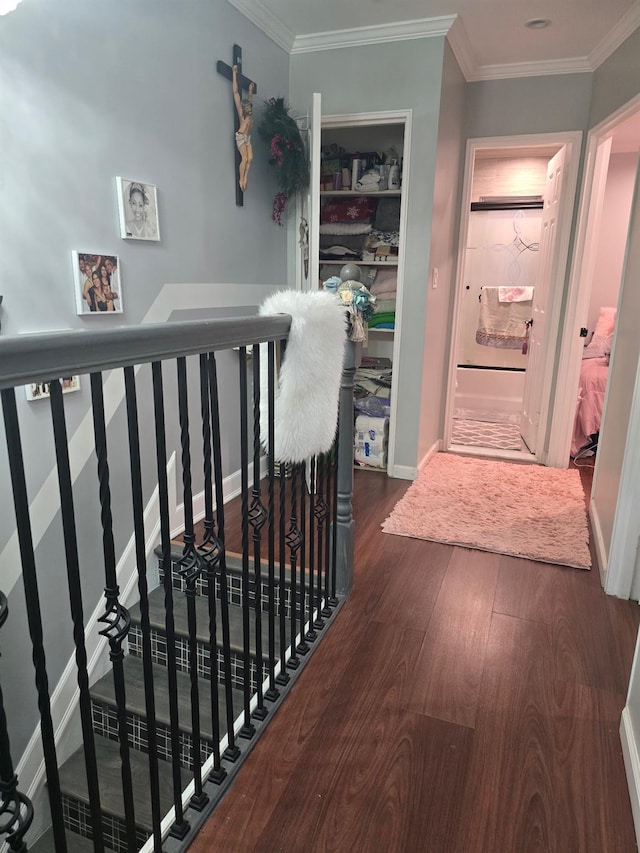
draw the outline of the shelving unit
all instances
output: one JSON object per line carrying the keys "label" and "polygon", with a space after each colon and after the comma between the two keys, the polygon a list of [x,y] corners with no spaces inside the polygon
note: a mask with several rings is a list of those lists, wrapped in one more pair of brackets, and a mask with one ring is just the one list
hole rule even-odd
{"label": "shelving unit", "polygon": [[[364,241],[367,235],[362,234],[362,249],[358,249],[356,235],[332,234],[321,233],[317,245],[326,251],[332,244],[343,245],[357,252],[359,256],[339,258],[319,258],[319,267],[329,267],[336,270],[348,263],[355,263],[363,270],[384,270],[387,277],[390,271],[397,270],[396,283],[396,306],[400,304],[399,296],[401,288],[403,226],[402,221],[402,188],[372,191],[349,189],[319,189],[320,219],[322,224],[322,207],[337,200],[354,201],[364,198],[379,200],[398,199],[401,203],[385,202],[385,210],[393,212],[394,224],[383,227],[379,222],[384,217],[378,217],[379,205],[372,205],[371,223],[373,232],[398,232],[399,240],[379,245],[394,245],[394,254],[378,259],[362,259],[362,251],[372,255],[373,249],[365,250]],[[340,168],[353,168],[350,157],[359,157],[354,152],[365,152],[362,156],[371,163],[372,159],[366,152],[382,152],[394,148],[400,161],[404,153],[405,124],[399,121],[364,124],[356,118],[353,125],[346,123],[342,127],[330,120],[330,127],[323,120],[320,138],[323,152],[330,147],[339,152]],[[399,313],[396,307],[395,329],[368,327],[368,344],[363,350],[363,356],[389,360],[393,370],[393,361],[398,352]],[[388,393],[373,395],[389,397],[389,423],[382,467],[378,456],[373,465],[362,464],[354,459],[354,467],[375,470],[393,475],[393,466],[397,396],[392,377],[390,389],[384,389]],[[326,169],[319,185],[326,184],[331,170]],[[332,152],[327,159],[334,159]],[[386,254],[388,249],[379,253]]]}

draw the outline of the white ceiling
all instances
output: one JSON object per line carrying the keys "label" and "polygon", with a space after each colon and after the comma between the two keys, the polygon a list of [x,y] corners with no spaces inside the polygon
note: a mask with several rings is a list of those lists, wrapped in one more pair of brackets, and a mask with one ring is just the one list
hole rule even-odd
{"label": "white ceiling", "polygon": [[[412,38],[426,34],[441,35],[446,32],[467,81],[542,74],[593,71],[640,23],[640,0],[320,0],[229,0],[233,4],[284,48],[293,53],[379,41]],[[547,28],[536,30],[525,28],[524,23],[533,18],[548,18],[551,22]]]}

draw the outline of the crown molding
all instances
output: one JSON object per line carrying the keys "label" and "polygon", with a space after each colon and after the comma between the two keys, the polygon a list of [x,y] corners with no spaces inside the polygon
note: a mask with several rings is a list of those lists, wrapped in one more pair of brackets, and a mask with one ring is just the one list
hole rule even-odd
{"label": "crown molding", "polygon": [[465,80],[470,81],[476,72],[478,67],[476,56],[461,18],[458,15],[447,35],[447,40],[450,46]]}
{"label": "crown molding", "polygon": [[290,53],[294,54],[314,52],[332,49],[348,48],[357,46],[441,36],[446,36],[457,16],[454,15],[415,20],[403,21],[382,25],[374,25],[356,28],[307,34],[296,37]]}
{"label": "crown molding", "polygon": [[588,58],[593,70],[597,69],[601,65],[640,25],[640,2],[635,2],[620,20],[616,23],[605,37],[591,52]]}
{"label": "crown molding", "polygon": [[479,66],[469,75],[465,75],[468,82],[485,81],[521,77],[560,75],[579,73],[592,73],[593,69],[587,57],[571,58],[547,61],[529,62]]}
{"label": "crown molding", "polygon": [[257,0],[229,0],[227,1],[261,30],[279,46],[289,54],[295,41],[295,34],[276,16]]}

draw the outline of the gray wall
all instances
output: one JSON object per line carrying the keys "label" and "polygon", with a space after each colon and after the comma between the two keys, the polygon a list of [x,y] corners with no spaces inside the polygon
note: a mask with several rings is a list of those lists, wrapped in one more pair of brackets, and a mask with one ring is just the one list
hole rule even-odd
{"label": "gray wall", "polygon": [[[178,3],[173,0],[30,0],[2,20],[0,31],[0,170],[0,291],[4,296],[1,334],[141,323],[166,283],[185,282],[182,309],[191,308],[189,283],[210,282],[210,306],[254,305],[285,280],[286,233],[271,222],[271,200],[276,187],[268,171],[266,150],[255,136],[255,159],[243,208],[236,208],[231,84],[215,72],[218,58],[229,63],[234,42],[244,47],[244,72],[258,82],[257,120],[263,98],[288,94],[288,56],[224,0]],[[1,634],[0,676],[5,693],[16,761],[37,721],[21,583],[9,597],[10,617]],[[47,530],[37,553],[51,681],[53,686],[72,650],[58,523]],[[71,258],[71,250],[119,255],[125,313],[111,316],[76,316]],[[74,482],[87,615],[95,608],[104,585],[94,460],[90,460]],[[126,242],[119,237],[114,177],[119,175],[157,185],[161,243]],[[31,500],[54,466],[47,403],[28,403],[21,392],[18,397]],[[122,406],[109,426],[114,514],[122,529],[116,543],[119,554],[131,532],[131,503],[126,486],[127,459]],[[0,554],[14,529],[6,458],[0,454],[5,513],[0,514]],[[71,435],[89,409],[88,380],[79,393],[64,397]],[[167,410],[170,451],[179,444],[173,394],[175,368],[168,370]],[[144,438],[151,435],[149,379],[141,374],[141,427]],[[221,361],[222,384],[232,405],[237,359],[228,353]],[[237,457],[237,431],[233,417],[225,421],[224,449]],[[144,460],[146,496],[153,490],[153,455]],[[8,593],[2,582],[14,567],[0,566],[0,587]],[[198,439],[198,425],[193,423],[194,444]]]}
{"label": "gray wall", "polygon": [[[464,143],[463,132],[465,96],[465,81],[450,47],[445,44],[436,157],[433,214],[430,253],[430,276],[428,284],[421,400],[421,413],[418,455],[418,463],[443,434],[444,408],[446,397],[448,361],[451,342],[451,317],[453,306],[457,260],[460,197],[464,159]],[[438,268],[438,288],[433,288],[433,268]]]}
{"label": "gray wall", "polygon": [[475,82],[467,84],[467,96],[465,133],[468,138],[473,138],[555,132],[586,129],[588,120],[592,78],[592,74],[572,74]]}
{"label": "gray wall", "polygon": [[594,73],[593,90],[589,119],[589,127],[594,127],[632,99],[638,97],[640,86],[640,28],[638,28],[623,43]]}
{"label": "gray wall", "polygon": [[404,192],[408,191],[406,261],[403,288],[402,331],[400,362],[394,365],[394,381],[399,382],[395,465],[415,468],[418,461],[418,438],[420,415],[420,401],[417,389],[421,388],[429,263],[428,247],[431,239],[434,179],[444,40],[440,37],[293,55],[291,59],[291,101],[300,110],[305,109],[313,92],[322,92],[322,114],[353,114],[378,110],[413,109],[413,120],[410,176],[404,176]]}

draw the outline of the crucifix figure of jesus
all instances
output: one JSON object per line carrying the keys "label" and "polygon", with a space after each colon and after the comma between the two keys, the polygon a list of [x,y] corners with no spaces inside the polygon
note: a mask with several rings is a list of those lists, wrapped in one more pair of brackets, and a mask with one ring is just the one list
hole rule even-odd
{"label": "crucifix figure of jesus", "polygon": [[257,87],[253,81],[249,83],[248,97],[241,98],[237,80],[238,68],[235,64],[232,69],[233,76],[232,80],[234,100],[238,116],[239,125],[235,133],[235,142],[241,158],[238,170],[239,187],[242,191],[246,191],[248,180],[248,174],[253,157],[253,151],[251,141],[251,133],[253,125],[253,96]]}
{"label": "crucifix figure of jesus", "polygon": [[[242,48],[238,45],[233,45],[233,60],[231,66],[219,60],[217,64],[217,71],[232,83],[234,106],[235,160],[238,178],[236,185],[236,202],[237,206],[243,206],[243,194],[247,187],[249,170],[253,156],[251,133],[253,125],[253,97],[257,91],[256,83],[244,76],[242,72]],[[246,91],[246,98],[241,94]]]}

